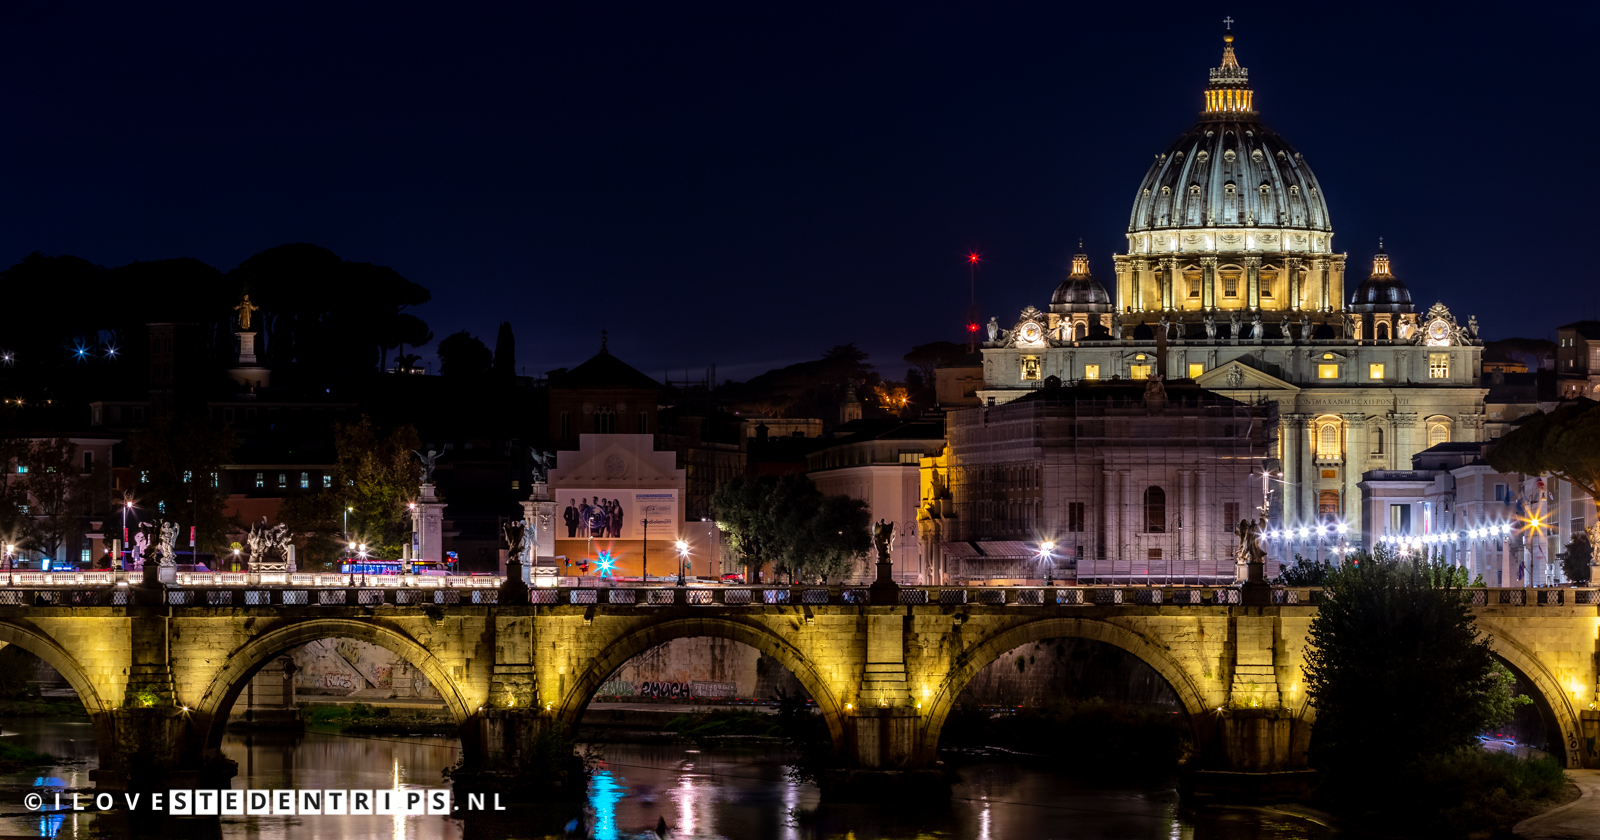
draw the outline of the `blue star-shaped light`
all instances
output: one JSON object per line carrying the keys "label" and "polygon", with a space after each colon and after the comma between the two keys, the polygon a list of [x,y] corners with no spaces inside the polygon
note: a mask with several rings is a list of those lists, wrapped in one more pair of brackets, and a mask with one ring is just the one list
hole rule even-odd
{"label": "blue star-shaped light", "polygon": [[614,560],[609,550],[600,551],[596,561],[602,578],[611,577],[614,564]]}

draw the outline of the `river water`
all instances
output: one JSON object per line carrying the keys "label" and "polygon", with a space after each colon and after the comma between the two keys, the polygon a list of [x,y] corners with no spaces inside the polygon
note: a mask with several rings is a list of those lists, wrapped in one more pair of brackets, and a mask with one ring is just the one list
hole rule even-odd
{"label": "river water", "polygon": [[[819,805],[816,789],[786,780],[780,752],[765,747],[698,749],[688,745],[607,745],[576,835],[605,840],[656,838],[655,829],[664,820],[671,838],[730,838],[734,840],[943,840],[1031,840],[1054,837],[1075,840],[1279,840],[1328,837],[1319,826],[1252,810],[1184,809],[1173,790],[1159,787],[1096,788],[1055,773],[1003,764],[969,764],[949,806],[903,809],[885,805]],[[560,814],[547,830],[525,816],[490,815],[460,819],[442,816],[224,816],[157,820],[96,812],[88,794],[82,797],[86,810],[28,812],[23,805],[26,793],[42,793],[48,806],[60,791],[93,792],[87,773],[96,765],[93,731],[87,723],[60,719],[0,719],[0,739],[60,758],[58,766],[0,775],[0,837],[48,837],[117,840],[184,837],[315,840],[337,838],[399,840],[500,840],[563,836]],[[240,764],[234,788],[372,790],[442,786],[441,771],[457,762],[459,742],[436,737],[357,737],[322,734],[229,734],[224,750]]]}

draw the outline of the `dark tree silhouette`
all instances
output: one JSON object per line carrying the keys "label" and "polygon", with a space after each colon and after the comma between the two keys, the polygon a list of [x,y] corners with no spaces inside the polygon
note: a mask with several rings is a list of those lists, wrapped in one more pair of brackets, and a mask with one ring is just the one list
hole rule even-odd
{"label": "dark tree silhouette", "polygon": [[489,370],[493,360],[492,354],[484,343],[466,331],[461,331],[441,339],[436,350],[441,362],[441,375],[465,377],[480,376]]}
{"label": "dark tree silhouette", "polygon": [[510,322],[502,322],[498,331],[493,360],[493,369],[496,376],[508,379],[513,377],[516,371],[515,352],[515,341]]}

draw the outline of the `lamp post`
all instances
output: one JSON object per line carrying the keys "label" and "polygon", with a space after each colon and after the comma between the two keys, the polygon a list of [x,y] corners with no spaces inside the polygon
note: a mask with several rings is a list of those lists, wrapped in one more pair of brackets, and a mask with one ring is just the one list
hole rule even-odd
{"label": "lamp post", "polygon": [[1053,563],[1052,554],[1055,544],[1053,541],[1045,541],[1040,544],[1039,556],[1045,568],[1045,575],[1044,586],[1053,586]]}
{"label": "lamp post", "polygon": [[643,541],[642,562],[642,585],[648,585],[648,510],[641,505],[643,531],[644,537]]}
{"label": "lamp post", "polygon": [[[353,507],[345,506],[343,514],[343,532],[346,539],[349,537],[348,520],[348,514],[353,511]],[[354,543],[351,543],[349,547],[354,548]],[[347,559],[349,555],[347,551],[346,557]]]}
{"label": "lamp post", "polygon": [[[128,530],[127,519],[128,513],[134,506],[130,497],[125,494],[124,504],[122,507],[123,531],[122,550],[125,551],[130,543]],[[119,551],[118,563],[126,569]]]}
{"label": "lamp post", "polygon": [[676,543],[676,548],[679,554],[679,571],[677,585],[680,587],[686,586],[685,570],[688,563],[689,549],[689,544],[685,541],[680,539]]}

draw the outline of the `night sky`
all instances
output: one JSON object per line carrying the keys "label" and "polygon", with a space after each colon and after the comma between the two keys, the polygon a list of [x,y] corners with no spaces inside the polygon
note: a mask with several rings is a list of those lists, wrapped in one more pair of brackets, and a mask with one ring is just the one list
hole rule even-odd
{"label": "night sky", "polygon": [[[390,265],[434,294],[420,312],[439,337],[467,328],[490,344],[501,319],[515,326],[519,364],[531,375],[588,358],[608,328],[613,352],[651,374],[717,364],[719,378],[744,378],[854,340],[894,379],[911,344],[962,339],[969,249],[982,253],[978,306],[1007,324],[1026,303],[1044,307],[1082,236],[1097,277],[1109,282],[1135,191],[1152,158],[1195,120],[1209,68],[1220,63],[1222,19],[1230,14],[1263,119],[1297,147],[1321,182],[1354,283],[1365,276],[1380,235],[1421,309],[1442,298],[1461,319],[1476,313],[1488,338],[1553,335],[1555,325],[1600,313],[1592,253],[1598,128],[1594,48],[1600,5],[1028,4],[377,4],[271,2],[183,6],[10,4],[1,15],[0,265],[34,252],[75,254],[104,265],[191,255],[227,271],[255,252],[296,240],[321,244],[347,259]],[[128,289],[129,294],[177,294],[179,289]]]}

